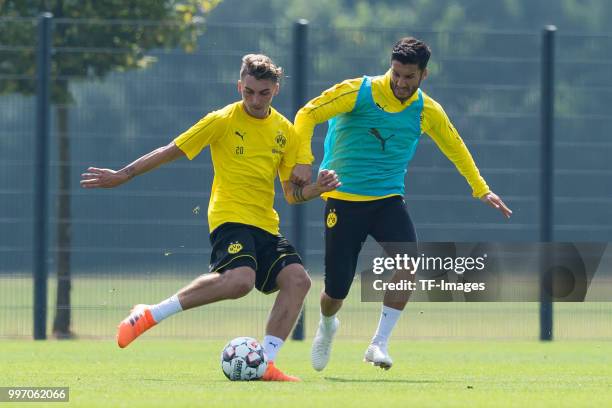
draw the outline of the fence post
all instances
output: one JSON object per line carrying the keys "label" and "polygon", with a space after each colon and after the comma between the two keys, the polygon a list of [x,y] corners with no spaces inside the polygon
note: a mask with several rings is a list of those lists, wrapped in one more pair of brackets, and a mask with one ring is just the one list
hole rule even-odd
{"label": "fence post", "polygon": [[[293,99],[293,110],[295,114],[306,103],[307,93],[307,63],[307,38],[308,20],[301,19],[294,23],[293,36]],[[293,242],[297,250],[302,256],[303,261],[306,263],[305,232],[305,208],[301,205],[294,205],[292,221],[293,229]],[[305,336],[304,324],[305,320],[304,309],[302,309],[294,330],[292,335],[292,339],[297,340],[304,340]]]}
{"label": "fence post", "polygon": [[47,306],[48,263],[48,193],[50,118],[50,75],[52,36],[52,13],[41,13],[38,18],[38,40],[36,66],[37,73],[36,92],[36,130],[34,168],[34,184],[33,254],[33,302],[34,340],[46,340]]}
{"label": "fence post", "polygon": [[48,269],[47,244],[49,225],[48,215],[49,187],[49,159],[50,99],[51,53],[51,26],[53,17],[52,13],[42,13],[38,18],[38,46],[36,52],[36,132],[34,166],[34,223],[33,250],[34,306],[34,340],[43,340],[47,339],[47,280],[49,273]]}
{"label": "fence post", "polygon": [[[549,25],[544,28],[542,38],[541,85],[541,166],[540,189],[540,238],[543,243],[549,243],[554,241],[553,236],[554,208],[553,206],[554,192],[554,70],[555,26]],[[544,245],[541,252],[540,261],[540,341],[551,341],[553,337],[553,305],[552,301],[553,277],[547,270],[551,264],[551,258],[555,249],[548,245]]]}

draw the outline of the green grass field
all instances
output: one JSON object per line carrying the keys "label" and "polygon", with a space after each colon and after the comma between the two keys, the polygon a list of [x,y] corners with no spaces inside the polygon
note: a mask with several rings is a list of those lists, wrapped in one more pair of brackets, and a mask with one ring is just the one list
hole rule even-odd
{"label": "green grass field", "polygon": [[[330,365],[322,374],[310,369],[309,348],[318,318],[318,295],[322,286],[321,279],[315,279],[306,303],[306,342],[287,342],[278,359],[279,366],[287,372],[302,377],[304,382],[299,384],[233,383],[225,379],[219,364],[220,350],[229,339],[244,335],[262,338],[267,314],[275,297],[253,293],[240,300],[222,302],[177,315],[167,320],[125,350],[118,349],[114,341],[115,327],[134,303],[160,301],[188,282],[192,276],[135,276],[78,277],[73,280],[72,301],[72,327],[79,340],[32,342],[32,279],[6,276],[0,283],[0,386],[70,386],[70,405],[86,407],[190,406],[223,407],[309,407],[362,406],[366,407],[511,406],[612,406],[612,302],[558,303],[554,305],[554,343],[538,343],[538,303],[410,303],[394,332],[391,350],[396,365],[387,373],[363,363],[362,356],[378,321],[380,303],[361,303],[357,281],[340,314],[342,323]],[[51,280],[49,287],[49,337],[53,314],[55,281]]]}
{"label": "green grass field", "polygon": [[325,407],[348,406],[379,407],[436,407],[445,406],[468,407],[544,406],[557,407],[612,406],[612,344],[608,342],[518,342],[399,341],[391,344],[395,365],[390,371],[383,371],[360,361],[367,342],[343,340],[336,342],[331,362],[323,373],[312,371],[309,362],[309,342],[288,342],[278,360],[278,365],[288,372],[302,377],[303,383],[239,383],[226,380],[220,369],[219,356],[225,341],[217,340],[196,341],[192,340],[176,341],[143,338],[124,350],[118,349],[113,341],[88,340],[35,342],[0,340],[0,386],[70,386],[70,403],[54,403],[49,406],[114,407],[188,406],[223,407]]}

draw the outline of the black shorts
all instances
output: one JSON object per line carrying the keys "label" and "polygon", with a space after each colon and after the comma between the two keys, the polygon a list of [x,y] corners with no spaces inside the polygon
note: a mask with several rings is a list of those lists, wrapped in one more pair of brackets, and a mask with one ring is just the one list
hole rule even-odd
{"label": "black shorts", "polygon": [[[327,201],[325,212],[325,293],[329,296],[336,299],[343,299],[347,296],[354,277],[359,253],[368,235],[372,236],[378,243],[391,243],[416,242],[416,231],[407,210],[403,196],[392,196],[384,199],[369,201],[348,201],[330,198]],[[389,256],[394,256],[397,248],[385,248]]]}
{"label": "black shorts", "polygon": [[224,223],[215,229],[210,235],[210,241],[212,248],[209,272],[217,272],[222,273],[227,270],[243,266],[251,267],[256,273],[256,280],[255,287],[260,291],[267,294],[278,290],[276,279],[280,271],[286,266],[297,263],[302,264],[301,259],[292,245],[281,235],[274,235],[260,228],[240,223]]}

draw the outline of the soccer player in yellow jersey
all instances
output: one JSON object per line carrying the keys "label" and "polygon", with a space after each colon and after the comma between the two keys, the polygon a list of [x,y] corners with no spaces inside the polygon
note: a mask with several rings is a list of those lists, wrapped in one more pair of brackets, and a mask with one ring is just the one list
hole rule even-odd
{"label": "soccer player in yellow jersey", "polygon": [[296,377],[284,374],[274,364],[276,356],[297,318],[310,285],[310,280],[295,249],[279,232],[279,218],[273,207],[274,197],[274,183],[277,173],[281,179],[286,200],[292,204],[312,199],[341,185],[333,171],[322,171],[315,183],[302,186],[294,185],[289,179],[297,158],[298,144],[292,123],[271,107],[272,98],[278,93],[282,70],[264,55],[249,54],[243,58],[238,85],[242,100],[208,114],[192,127],[168,144],[145,155],[118,171],[90,167],[82,176],[81,186],[85,188],[109,188],[116,187],[154,168],[182,157],[194,159],[206,146],[210,146],[213,165],[215,173],[208,210],[212,251],[209,273],[201,276],[169,298],[155,305],[136,305],[128,317],[119,324],[117,338],[119,347],[124,348],[145,331],[177,312],[223,300],[239,298],[250,292],[254,287],[266,294],[279,291],[268,320],[263,345],[269,359],[268,368],[262,379],[272,381],[301,381]]}
{"label": "soccer player in yellow jersey", "polygon": [[[512,212],[497,195],[492,192],[480,174],[469,152],[458,133],[439,104],[420,89],[421,82],[426,78],[430,49],[424,42],[411,37],[402,39],[393,46],[390,69],[384,75],[346,80],[325,91],[301,109],[295,119],[296,131],[301,138],[300,163],[308,163],[312,158],[310,143],[315,125],[330,120],[321,168],[334,168],[342,182],[341,187],[322,196],[326,198],[325,221],[325,287],[321,295],[321,319],[312,347],[312,364],[314,369],[322,370],[329,361],[333,337],[339,325],[336,315],[348,293],[355,273],[356,263],[362,244],[369,235],[384,246],[391,257],[402,245],[384,245],[388,243],[416,242],[417,236],[404,201],[404,180],[406,168],[414,153],[421,134],[427,133],[447,157],[452,161],[471,187],[474,196],[509,217]],[[386,369],[391,368],[392,362],[387,350],[388,339],[408,299],[405,294],[403,299],[386,292],[378,328],[365,354],[365,361]],[[310,167],[299,165],[294,169],[293,180],[300,183],[310,179]]]}

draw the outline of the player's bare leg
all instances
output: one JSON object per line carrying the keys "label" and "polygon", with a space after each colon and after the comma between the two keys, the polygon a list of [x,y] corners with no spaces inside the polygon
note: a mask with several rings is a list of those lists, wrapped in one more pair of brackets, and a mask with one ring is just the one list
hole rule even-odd
{"label": "player's bare leg", "polygon": [[[403,311],[409,299],[412,292],[409,290],[396,290],[392,291],[386,290],[383,300],[383,305],[400,311]],[[402,281],[406,281],[415,282],[415,275],[411,274],[409,270],[399,270],[394,273],[391,278],[389,282],[395,283],[399,283]]]}
{"label": "player's bare leg", "polygon": [[324,292],[326,291],[322,291],[320,298],[320,302],[321,312],[324,316],[334,316],[341,308],[343,304],[343,299],[336,299],[331,297]]}
{"label": "player's bare leg", "polygon": [[236,299],[245,296],[254,288],[255,282],[255,272],[252,268],[244,266],[229,270],[222,273],[214,273],[203,275],[199,277],[178,292],[178,298],[184,311],[185,310],[227,299]]}
{"label": "player's bare leg", "polygon": [[119,347],[124,348],[143,333],[154,326],[162,320],[181,311],[227,299],[235,299],[246,295],[253,289],[255,282],[255,271],[249,267],[240,267],[220,273],[213,273],[200,276],[173,296],[155,305],[136,305],[128,316],[118,325],[117,340]]}
{"label": "player's bare leg", "polygon": [[279,289],[276,299],[269,316],[266,328],[266,333],[284,339],[288,336],[296,321],[302,308],[305,297],[309,290],[311,285],[310,279],[302,265],[298,264],[290,264],[281,270],[277,277],[277,285]]}
{"label": "player's bare leg", "polygon": [[268,368],[263,378],[264,381],[301,381],[299,378],[291,376],[285,374],[276,367],[274,361],[279,350],[288,336],[298,317],[303,305],[304,299],[310,288],[311,284],[310,279],[302,265],[298,264],[291,264],[281,270],[276,280],[279,291],[269,316],[266,328],[266,335],[264,341],[264,348],[269,359]]}

